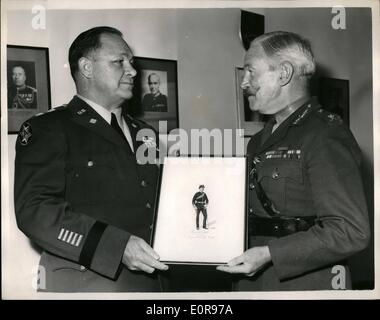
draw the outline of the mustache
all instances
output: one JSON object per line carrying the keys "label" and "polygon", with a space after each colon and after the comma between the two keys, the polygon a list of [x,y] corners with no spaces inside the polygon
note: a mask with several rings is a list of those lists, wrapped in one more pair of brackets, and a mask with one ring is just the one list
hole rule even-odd
{"label": "mustache", "polygon": [[255,95],[256,94],[258,90],[253,90],[250,88],[245,88],[247,89],[243,89],[243,95],[247,97],[251,95]]}
{"label": "mustache", "polygon": [[243,94],[245,97],[252,96],[256,95],[259,90],[260,90],[260,86],[255,86],[249,85],[251,86],[247,86],[243,88]]}

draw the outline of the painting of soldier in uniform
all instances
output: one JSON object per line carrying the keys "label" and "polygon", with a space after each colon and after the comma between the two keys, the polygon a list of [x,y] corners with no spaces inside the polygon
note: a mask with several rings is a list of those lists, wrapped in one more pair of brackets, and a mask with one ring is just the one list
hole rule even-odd
{"label": "painting of soldier in uniform", "polygon": [[28,119],[35,115],[41,114],[49,110],[51,106],[50,93],[49,58],[48,48],[13,45],[7,45],[7,99],[8,121],[8,134],[18,134],[22,124]]}
{"label": "painting of soldier in uniform", "polygon": [[144,111],[163,112],[167,112],[167,83],[166,81],[167,77],[166,72],[162,71],[144,70],[143,73],[143,86],[143,92],[142,105]]}
{"label": "painting of soldier in uniform", "polygon": [[[173,60],[139,57],[134,56],[133,65],[137,72],[134,79],[133,96],[125,105],[130,115],[147,123],[157,130],[159,133],[166,134],[174,129],[178,128],[178,89],[177,80],[177,61]],[[164,124],[160,126],[160,122]]]}
{"label": "painting of soldier in uniform", "polygon": [[8,109],[37,109],[37,92],[35,78],[35,66],[34,62],[8,61]]}
{"label": "painting of soldier in uniform", "polygon": [[195,210],[196,214],[196,229],[199,230],[199,226],[200,214],[201,212],[203,216],[203,229],[208,229],[207,224],[207,207],[209,203],[209,200],[206,193],[204,191],[205,187],[204,185],[200,185],[199,187],[199,191],[195,193],[192,200],[192,204]]}

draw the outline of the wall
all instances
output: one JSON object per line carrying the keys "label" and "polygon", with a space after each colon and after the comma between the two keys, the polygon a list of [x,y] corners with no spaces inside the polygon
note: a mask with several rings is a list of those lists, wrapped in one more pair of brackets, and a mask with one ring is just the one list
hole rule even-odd
{"label": "wall", "polygon": [[[289,31],[298,33],[310,40],[317,63],[317,76],[345,79],[350,80],[350,127],[362,150],[364,161],[363,175],[368,204],[371,223],[373,228],[374,210],[373,143],[372,60],[372,50],[371,41],[372,37],[371,12],[369,8],[346,8],[346,29],[334,30],[331,26],[331,20],[334,15],[331,12],[331,8],[313,8],[309,9],[300,8],[292,10],[280,9],[265,9],[265,32],[280,30]],[[359,286],[366,285],[373,274],[373,253],[374,247],[372,243],[367,250],[351,259],[353,278]],[[366,260],[370,263],[362,263]]]}
{"label": "wall", "polygon": [[179,63],[178,74],[180,87],[179,91],[180,119],[180,126],[185,129],[200,128],[236,128],[235,87],[234,71],[236,66],[242,66],[244,51],[237,35],[240,23],[239,10],[208,9],[196,10],[184,10],[179,13],[178,37],[179,43],[178,49]]}

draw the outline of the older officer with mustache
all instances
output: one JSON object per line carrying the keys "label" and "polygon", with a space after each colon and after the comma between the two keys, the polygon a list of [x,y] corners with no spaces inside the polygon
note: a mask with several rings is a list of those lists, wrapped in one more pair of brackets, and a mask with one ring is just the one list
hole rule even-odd
{"label": "older officer with mustache", "polygon": [[259,133],[252,137],[247,148],[249,163],[249,191],[250,249],[223,266],[217,267],[221,271],[248,276],[237,278],[235,289],[247,291],[318,290],[333,289],[334,266],[339,264],[346,290],[350,288],[350,275],[346,259],[367,246],[370,236],[370,232],[361,175],[361,152],[350,130],[337,115],[323,110],[316,100],[309,96],[309,81],[315,70],[315,63],[309,42],[295,33],[278,31],[262,35],[253,41],[245,57],[245,74],[241,85],[248,97],[251,109],[273,117]]}

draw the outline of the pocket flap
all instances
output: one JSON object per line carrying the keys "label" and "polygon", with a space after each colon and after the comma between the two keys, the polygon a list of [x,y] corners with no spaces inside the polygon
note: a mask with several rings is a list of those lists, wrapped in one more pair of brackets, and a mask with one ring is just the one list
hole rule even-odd
{"label": "pocket flap", "polygon": [[274,180],[286,178],[302,183],[303,181],[302,166],[300,161],[292,160],[280,160],[274,159],[276,160],[268,160],[263,163],[258,164],[257,168],[258,174],[258,181],[262,180],[264,177],[274,179]]}

